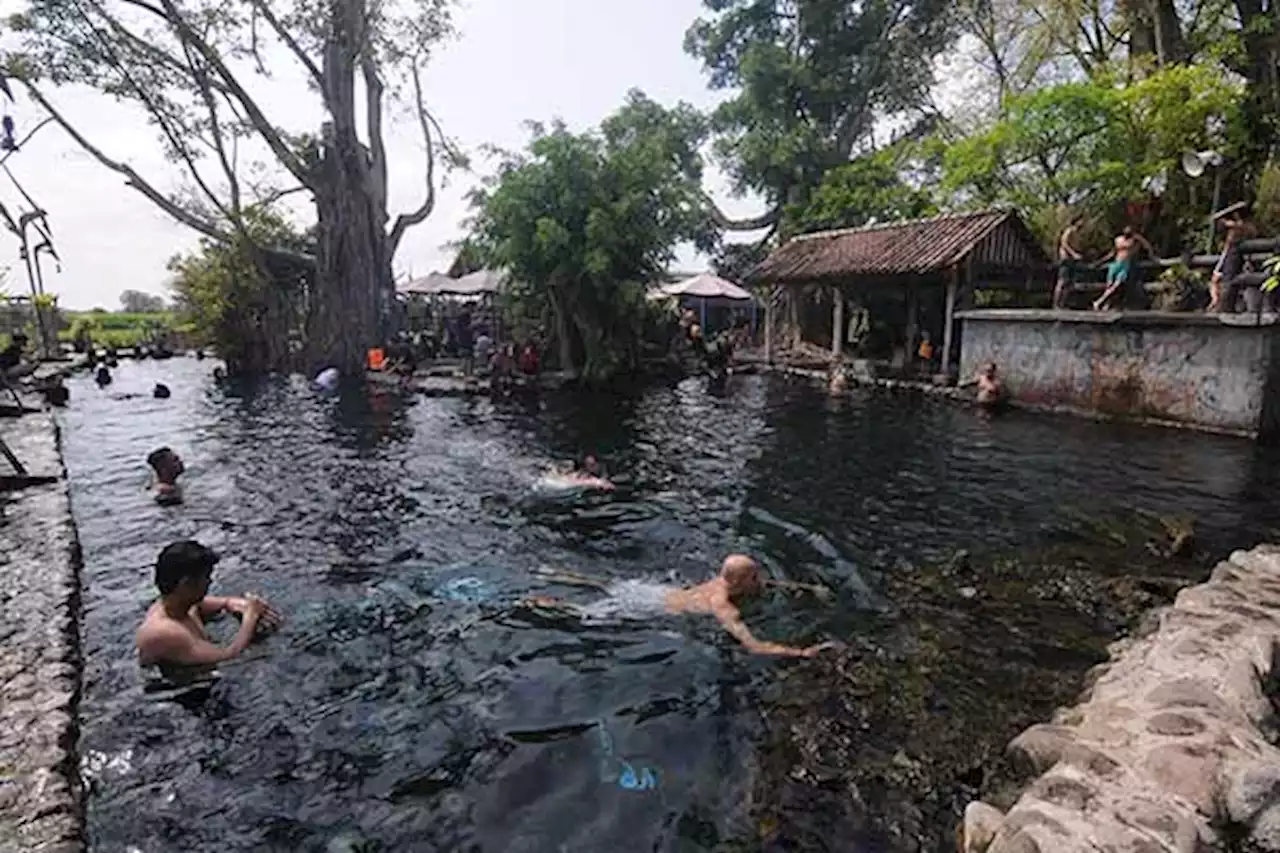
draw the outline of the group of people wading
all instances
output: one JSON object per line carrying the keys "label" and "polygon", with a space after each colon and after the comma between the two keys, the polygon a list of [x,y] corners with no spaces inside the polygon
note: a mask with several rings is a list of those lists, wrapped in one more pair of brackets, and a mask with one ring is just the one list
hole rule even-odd
{"label": "group of people wading", "polygon": [[[1146,307],[1139,259],[1144,252],[1154,258],[1156,254],[1152,245],[1142,233],[1132,226],[1127,226],[1114,238],[1112,250],[1097,262],[1106,264],[1105,291],[1091,304],[1094,311],[1121,308],[1141,309]],[[1210,299],[1206,311],[1218,312],[1231,306],[1224,306],[1224,289],[1244,271],[1245,260],[1240,247],[1242,242],[1257,235],[1249,206],[1241,201],[1215,214],[1214,221],[1225,233],[1224,247],[1210,279]],[[1060,235],[1057,248],[1058,275],[1053,300],[1054,309],[1067,308],[1068,296],[1077,284],[1084,269],[1093,266],[1078,247],[1078,236],[1085,223],[1084,215],[1075,214]]]}

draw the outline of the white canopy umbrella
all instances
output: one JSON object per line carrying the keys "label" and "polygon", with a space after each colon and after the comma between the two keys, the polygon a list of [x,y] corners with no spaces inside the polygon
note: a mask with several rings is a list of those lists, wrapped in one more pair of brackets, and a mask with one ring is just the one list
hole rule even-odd
{"label": "white canopy umbrella", "polygon": [[663,286],[660,290],[667,295],[677,297],[687,297],[705,299],[724,299],[736,301],[747,301],[755,299],[748,291],[729,281],[709,273],[704,273],[683,281]]}
{"label": "white canopy umbrella", "polygon": [[733,302],[749,303],[751,307],[753,330],[755,325],[756,301],[751,293],[732,282],[709,273],[704,273],[676,283],[663,286],[659,292],[674,298],[691,298],[699,300],[700,325],[705,329],[707,320],[707,300],[725,300]]}

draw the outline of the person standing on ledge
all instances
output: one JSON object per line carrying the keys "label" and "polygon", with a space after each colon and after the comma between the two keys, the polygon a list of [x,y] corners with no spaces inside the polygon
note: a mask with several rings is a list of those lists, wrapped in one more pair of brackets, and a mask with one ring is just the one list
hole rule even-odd
{"label": "person standing on ledge", "polygon": [[1111,302],[1116,293],[1120,292],[1122,305],[1128,305],[1132,300],[1136,288],[1141,286],[1139,271],[1137,265],[1137,253],[1141,249],[1154,256],[1155,252],[1146,237],[1130,226],[1126,226],[1120,235],[1115,238],[1113,251],[1102,260],[1113,258],[1107,269],[1107,287],[1101,297],[1093,303],[1094,310],[1099,311],[1110,307]]}
{"label": "person standing on ledge", "polygon": [[[149,609],[136,634],[136,646],[142,666],[158,666],[166,677],[204,670],[240,655],[250,644],[261,629],[270,630],[278,627],[283,619],[263,599],[250,595],[242,597],[217,597],[207,595],[214,567],[220,559],[216,553],[197,542],[188,540],[172,543],[162,550],[156,563],[155,582],[161,596]],[[204,620],[228,612],[241,618],[241,625],[230,645],[222,648],[210,642],[204,628]]]}
{"label": "person standing on ledge", "polygon": [[1084,221],[1082,214],[1074,214],[1060,236],[1058,247],[1058,262],[1057,281],[1053,296],[1053,308],[1058,309],[1065,309],[1068,295],[1074,288],[1077,265],[1084,260],[1084,256],[1076,247],[1075,238]]}
{"label": "person standing on ledge", "polygon": [[1257,235],[1256,227],[1253,225],[1247,203],[1241,202],[1228,207],[1214,215],[1218,226],[1224,228],[1226,233],[1222,254],[1212,274],[1210,284],[1210,302],[1205,311],[1211,313],[1223,311],[1223,288],[1243,272],[1244,259],[1239,247],[1240,242]]}

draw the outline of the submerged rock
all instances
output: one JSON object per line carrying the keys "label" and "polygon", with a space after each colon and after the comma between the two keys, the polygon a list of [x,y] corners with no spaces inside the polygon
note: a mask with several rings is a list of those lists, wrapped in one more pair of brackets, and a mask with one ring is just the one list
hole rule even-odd
{"label": "submerged rock", "polygon": [[[762,709],[766,731],[754,783],[752,818],[769,850],[828,851],[831,838],[868,838],[852,848],[929,851],[964,849],[963,818],[976,798],[987,802],[970,810],[985,828],[1018,799],[1020,781],[1053,765],[1065,751],[1096,772],[1106,772],[1113,764],[1105,752],[1071,745],[1051,727],[1022,753],[1005,754],[1005,746],[1019,733],[1076,699],[1092,668],[1106,660],[1110,640],[1135,626],[1155,606],[1167,603],[1188,578],[1168,577],[1168,583],[1142,585],[1143,577],[1174,575],[1180,567],[1148,553],[1138,523],[1126,528],[1126,547],[1078,540],[1047,550],[1000,558],[950,555],[934,565],[900,564],[883,574],[890,612],[860,612],[854,646],[782,670]],[[1001,850],[1035,849],[1034,834],[1008,832]],[[1082,790],[1059,783],[1048,794],[1063,801],[1079,800]],[[989,846],[996,834],[985,829],[976,836]],[[839,637],[851,635],[834,624],[824,630]],[[1172,727],[1183,723],[1171,718],[1161,722]]]}

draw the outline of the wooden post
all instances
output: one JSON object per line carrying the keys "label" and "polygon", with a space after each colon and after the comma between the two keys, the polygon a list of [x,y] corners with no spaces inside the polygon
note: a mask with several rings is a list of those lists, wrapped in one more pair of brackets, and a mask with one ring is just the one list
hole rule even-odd
{"label": "wooden post", "polygon": [[958,264],[951,269],[951,276],[946,286],[944,317],[944,335],[941,363],[941,373],[949,376],[954,338],[954,316],[956,301],[960,280],[960,269]]}
{"label": "wooden post", "polygon": [[775,324],[775,310],[779,301],[777,287],[771,286],[767,292],[767,301],[765,307],[766,313],[764,335],[764,356],[766,364],[773,364],[773,340]]}
{"label": "wooden post", "polygon": [[913,283],[908,286],[906,301],[906,318],[905,365],[910,369],[915,365],[916,339],[918,331],[918,319],[919,297],[917,284]]}
{"label": "wooden post", "polygon": [[844,327],[844,294],[838,286],[833,286],[831,290],[833,295],[833,326],[831,350],[833,363],[839,363],[842,357],[845,328]]}

